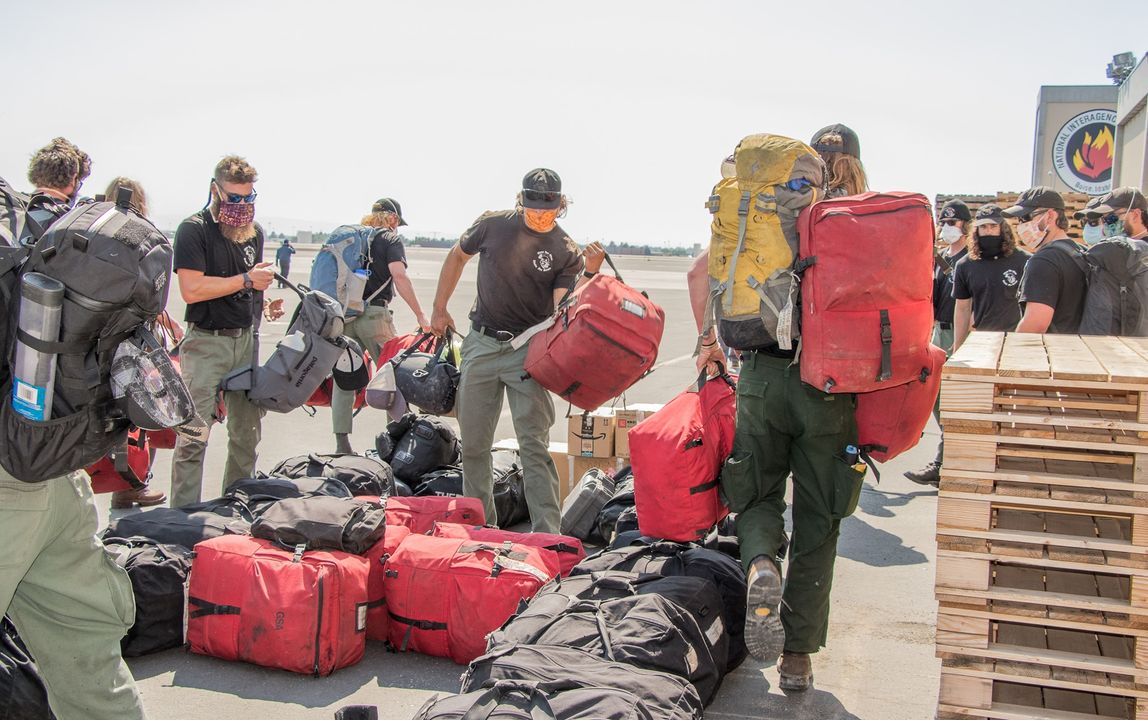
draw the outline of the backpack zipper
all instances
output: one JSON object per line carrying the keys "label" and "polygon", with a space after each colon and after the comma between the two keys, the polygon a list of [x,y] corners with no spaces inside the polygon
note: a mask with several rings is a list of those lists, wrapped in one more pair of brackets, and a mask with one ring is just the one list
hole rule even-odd
{"label": "backpack zipper", "polygon": [[324,581],[321,574],[318,580],[317,605],[317,617],[315,641],[315,651],[313,669],[314,678],[320,677],[320,666],[321,640],[324,598]]}

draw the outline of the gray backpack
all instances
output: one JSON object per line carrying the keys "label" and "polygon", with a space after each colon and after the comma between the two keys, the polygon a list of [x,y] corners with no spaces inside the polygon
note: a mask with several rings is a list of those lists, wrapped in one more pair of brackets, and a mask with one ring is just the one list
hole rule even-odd
{"label": "gray backpack", "polygon": [[1082,335],[1098,335],[1148,337],[1148,271],[1148,241],[1123,237],[1113,237],[1091,246],[1085,252],[1070,241],[1056,241],[1052,245],[1070,254],[1085,273],[1088,286],[1081,322],[1078,333]]}
{"label": "gray backpack", "polygon": [[287,282],[288,286],[300,295],[300,301],[284,338],[279,341],[271,357],[263,365],[258,364],[258,341],[254,343],[252,367],[235,370],[223,379],[222,389],[226,391],[246,391],[250,401],[260,408],[285,413],[305,405],[315,391],[331,374],[333,367],[348,346],[342,335],[344,328],[343,310],[339,303],[326,294]]}

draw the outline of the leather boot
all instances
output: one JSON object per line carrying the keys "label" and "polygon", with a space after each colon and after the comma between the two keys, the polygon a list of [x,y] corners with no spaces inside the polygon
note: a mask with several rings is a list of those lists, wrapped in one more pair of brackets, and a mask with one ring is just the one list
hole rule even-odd
{"label": "leather boot", "polygon": [[779,685],[783,691],[805,691],[813,686],[813,678],[811,656],[805,653],[794,653],[786,652],[781,655],[779,667],[780,680]]}
{"label": "leather boot", "polygon": [[784,646],[785,634],[778,608],[782,598],[782,580],[777,565],[764,554],[753,559],[747,574],[747,610],[744,636],[748,651],[756,659],[767,664],[775,663]]}
{"label": "leather boot", "polygon": [[167,496],[161,491],[145,487],[144,488],[114,492],[111,505],[112,509],[129,509],[137,504],[142,507],[146,507],[159,505],[167,501]]}
{"label": "leather boot", "polygon": [[354,452],[350,444],[349,435],[345,433],[335,433],[336,445],[336,453],[352,453]]}
{"label": "leather boot", "polygon": [[941,463],[934,461],[922,469],[914,471],[905,471],[904,476],[917,484],[938,487],[940,480],[940,475]]}

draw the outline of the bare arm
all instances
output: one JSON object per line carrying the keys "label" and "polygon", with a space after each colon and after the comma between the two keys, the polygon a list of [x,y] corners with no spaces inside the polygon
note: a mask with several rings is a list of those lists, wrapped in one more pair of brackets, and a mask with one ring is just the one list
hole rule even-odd
{"label": "bare arm", "polygon": [[687,273],[687,282],[689,297],[696,325],[700,333],[704,320],[704,313],[709,291],[708,266],[708,250],[704,250],[694,261]]}
{"label": "bare arm", "polygon": [[967,299],[956,299],[954,311],[954,342],[949,354],[954,353],[961,346],[972,330],[972,298]]}
{"label": "bare arm", "polygon": [[1055,309],[1051,306],[1030,301],[1026,305],[1023,316],[1015,332],[1026,333],[1046,333],[1052,320]]}
{"label": "bare arm", "polygon": [[[226,277],[207,276],[201,271],[186,269],[181,269],[176,271],[181,296],[186,303],[204,302],[228,296],[244,289],[243,274]],[[274,272],[270,267],[272,263],[260,263],[248,273],[256,291],[266,290],[273,280]]]}
{"label": "bare arm", "polygon": [[448,327],[454,327],[454,322],[447,309],[448,302],[456,288],[464,267],[471,257],[462,250],[457,243],[450,251],[442,266],[432,309],[431,327],[433,332],[438,336],[442,336]]}
{"label": "bare arm", "polygon": [[431,325],[422,310],[404,263],[396,261],[388,264],[388,269],[391,275],[394,286],[397,293],[414,313],[421,330],[425,332],[429,331]]}

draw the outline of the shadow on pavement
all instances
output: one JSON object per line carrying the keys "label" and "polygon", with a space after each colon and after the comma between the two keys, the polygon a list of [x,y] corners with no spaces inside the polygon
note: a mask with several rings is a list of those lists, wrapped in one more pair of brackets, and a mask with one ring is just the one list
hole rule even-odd
{"label": "shadow on pavement", "polygon": [[881,490],[867,484],[862,487],[862,492],[859,500],[858,509],[868,515],[875,517],[891,518],[895,516],[894,509],[906,506],[915,498],[923,496],[936,496],[938,491],[934,488],[924,489],[906,493]]}
{"label": "shadow on pavement", "polygon": [[[855,514],[841,521],[841,538],[838,543],[838,556],[843,557],[875,567],[903,566],[928,563],[928,557],[919,551],[904,545],[901,537],[882,529],[872,526]],[[916,496],[933,494],[929,491],[906,493],[894,493],[875,490],[865,485],[859,504],[859,510],[870,516],[891,518],[896,516],[889,508],[904,506]]]}
{"label": "shadow on pavement", "polygon": [[772,681],[776,679],[776,671],[772,668],[766,670],[767,676],[763,676],[763,671],[750,661],[726,677],[715,701],[706,709],[705,717],[710,720],[861,720],[855,715],[846,709],[833,693],[818,688],[802,693],[784,693],[776,688]]}

